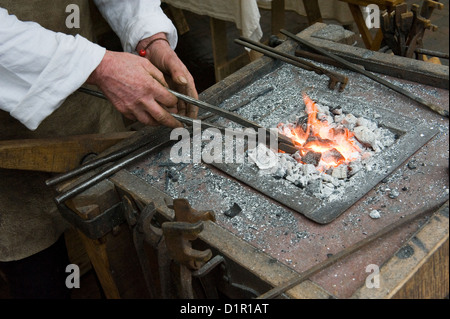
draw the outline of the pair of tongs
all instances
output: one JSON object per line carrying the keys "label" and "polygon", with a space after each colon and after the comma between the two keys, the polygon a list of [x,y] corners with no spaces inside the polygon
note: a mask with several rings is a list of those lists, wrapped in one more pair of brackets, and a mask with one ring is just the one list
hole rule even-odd
{"label": "pair of tongs", "polygon": [[[266,133],[267,142],[274,133],[266,128],[243,117],[237,114],[210,104],[206,102],[187,96],[170,89],[167,90],[179,99],[196,106],[234,122],[246,128],[251,128],[257,131],[262,130]],[[279,133],[276,136],[278,144],[278,149],[290,154],[293,154],[298,151],[291,139]],[[176,119],[185,124],[193,125],[194,119],[176,114],[172,114]],[[227,128],[203,121],[201,124],[210,127],[217,128],[222,130]]]}
{"label": "pair of tongs", "polygon": [[[117,160],[113,165],[107,166],[86,180],[79,183],[66,190],[54,199],[58,205],[62,203],[115,173],[127,165],[168,145],[170,141],[166,138],[160,138],[165,134],[161,133],[161,136],[150,136],[144,135],[134,143],[103,157],[92,160],[73,170],[46,180],[46,186],[56,185],[75,177]],[[186,102],[233,121],[247,128],[249,127],[256,130],[261,129],[265,131],[267,142],[272,137],[274,133],[259,125],[229,111],[217,107],[174,91],[168,90],[178,98]],[[298,150],[290,139],[282,134],[277,134],[278,148],[284,152],[292,154]],[[181,115],[172,114],[176,119],[185,124],[193,126],[195,120]],[[85,93],[104,99],[107,98],[100,92],[85,88],[80,88],[78,91]],[[204,121],[199,121],[202,127],[216,128],[224,132],[228,128]]]}
{"label": "pair of tongs", "polygon": [[[246,128],[252,128],[257,131],[260,130],[264,130],[268,141],[274,133],[262,126],[227,110],[212,105],[208,103],[191,97],[169,89],[166,89],[179,99],[222,117],[232,121]],[[278,133],[276,137],[278,144],[278,148],[286,153],[293,154],[298,151],[291,139],[283,135]],[[87,88],[82,87],[77,90],[103,99],[106,99],[102,92],[95,91]],[[174,118],[185,124],[192,126],[194,122],[194,119],[176,114],[171,114]],[[204,121],[202,121],[200,125],[210,128],[216,128],[223,131],[227,128],[225,127]]]}

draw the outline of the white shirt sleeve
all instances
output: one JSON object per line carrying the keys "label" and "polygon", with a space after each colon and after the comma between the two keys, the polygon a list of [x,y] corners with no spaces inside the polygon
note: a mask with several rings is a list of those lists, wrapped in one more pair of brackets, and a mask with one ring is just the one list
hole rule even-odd
{"label": "white shirt sleeve", "polygon": [[171,21],[164,13],[161,8],[161,0],[93,0],[105,19],[120,39],[123,47],[124,51],[135,53],[135,49],[139,41],[160,32],[165,32],[173,50],[175,49],[178,39],[176,29]]}
{"label": "white shirt sleeve", "polygon": [[105,49],[78,35],[72,36],[47,30],[36,23],[19,21],[14,15],[9,15],[7,10],[0,8],[0,109],[8,112],[32,131],[36,129],[42,121],[61,105],[65,99],[82,85],[101,61],[105,53]]}

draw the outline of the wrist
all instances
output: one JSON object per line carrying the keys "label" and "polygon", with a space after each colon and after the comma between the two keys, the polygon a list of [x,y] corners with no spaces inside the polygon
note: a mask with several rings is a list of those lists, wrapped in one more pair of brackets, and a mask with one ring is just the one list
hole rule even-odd
{"label": "wrist", "polygon": [[110,51],[106,50],[105,54],[99,64],[89,76],[87,80],[86,79],[86,84],[96,85],[99,83],[99,79],[101,79],[103,73],[106,66],[109,62],[111,60],[111,56]]}
{"label": "wrist", "polygon": [[150,57],[151,50],[155,48],[156,47],[160,47],[162,46],[167,48],[168,46],[170,49],[170,44],[167,38],[165,33],[161,32],[149,37],[144,39],[140,41],[136,47],[136,50],[139,55],[143,57]]}

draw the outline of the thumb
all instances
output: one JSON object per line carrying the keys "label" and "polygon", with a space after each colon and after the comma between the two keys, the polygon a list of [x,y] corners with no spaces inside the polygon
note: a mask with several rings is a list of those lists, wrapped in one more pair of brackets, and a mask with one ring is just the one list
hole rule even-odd
{"label": "thumb", "polygon": [[186,77],[183,73],[179,73],[181,74],[173,74],[173,76],[172,77],[176,84],[180,85],[185,86],[188,84],[188,81]]}

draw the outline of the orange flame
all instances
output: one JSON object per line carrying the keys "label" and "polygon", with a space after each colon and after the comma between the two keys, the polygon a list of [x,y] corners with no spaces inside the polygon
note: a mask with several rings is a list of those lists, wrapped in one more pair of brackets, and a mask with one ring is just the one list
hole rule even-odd
{"label": "orange flame", "polygon": [[317,168],[321,171],[325,170],[331,167],[335,167],[344,163],[348,163],[361,157],[361,150],[356,143],[353,133],[346,128],[337,130],[330,126],[327,121],[322,121],[317,118],[318,110],[316,103],[309,98],[305,93],[303,97],[306,107],[306,112],[308,116],[307,124],[305,131],[302,126],[286,127],[281,123],[277,126],[282,129],[284,134],[290,137],[299,150],[302,157],[309,152],[321,153],[322,155],[319,164]]}

